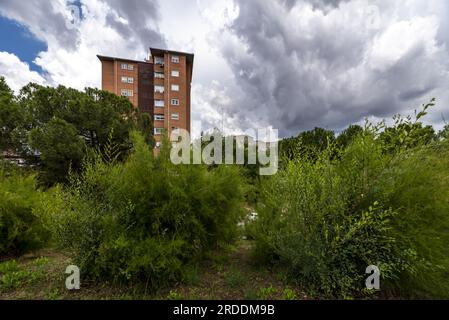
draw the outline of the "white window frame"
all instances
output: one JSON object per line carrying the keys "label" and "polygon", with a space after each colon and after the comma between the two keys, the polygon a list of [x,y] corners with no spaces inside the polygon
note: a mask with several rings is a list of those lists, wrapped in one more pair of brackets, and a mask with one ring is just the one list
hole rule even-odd
{"label": "white window frame", "polygon": [[[164,100],[155,100],[154,105],[155,107],[160,108],[164,108]],[[158,104],[159,101],[159,103],[162,102],[162,104]]]}
{"label": "white window frame", "polygon": [[162,134],[164,129],[162,128],[154,128],[154,135],[160,135]]}
{"label": "white window frame", "polygon": [[171,91],[179,92],[180,90],[180,86],[177,84],[172,84],[171,87]]}
{"label": "white window frame", "polygon": [[174,77],[179,77],[180,75],[180,74],[179,70],[172,70],[171,72],[171,76]]}
{"label": "white window frame", "polygon": [[127,83],[128,82],[128,78],[124,76],[121,77],[121,82],[123,83]]}
{"label": "white window frame", "polygon": [[174,120],[179,120],[179,113],[172,113],[171,115],[171,119]]}
{"label": "white window frame", "polygon": [[165,116],[160,114],[155,114],[154,116],[154,120],[157,121],[163,121],[165,120]]}
{"label": "white window frame", "polygon": [[180,57],[177,55],[172,55],[171,58],[171,62],[174,63],[179,63],[180,61]]}
{"label": "white window frame", "polygon": [[130,71],[133,71],[134,69],[134,65],[130,64],[128,64],[128,68],[126,68]]}
{"label": "white window frame", "polygon": [[[164,92],[164,86],[155,85],[154,87],[154,91],[155,93],[159,93],[163,94]],[[163,88],[160,90],[158,89]]]}
{"label": "white window frame", "polygon": [[154,72],[154,78],[164,79],[165,78],[164,73],[160,72]]}
{"label": "white window frame", "polygon": [[179,106],[180,104],[179,99],[171,99],[171,105],[175,106]]}
{"label": "white window frame", "polygon": [[128,97],[133,97],[134,95],[133,90],[128,89],[127,92]]}
{"label": "white window frame", "polygon": [[124,97],[128,96],[127,93],[127,89],[121,89],[121,96],[126,96]]}
{"label": "white window frame", "polygon": [[128,78],[127,80],[128,84],[133,84],[134,82],[134,78],[132,77],[128,77]]}
{"label": "white window frame", "polygon": [[121,69],[123,70],[127,70],[128,69],[128,65],[126,63],[122,63],[121,65]]}

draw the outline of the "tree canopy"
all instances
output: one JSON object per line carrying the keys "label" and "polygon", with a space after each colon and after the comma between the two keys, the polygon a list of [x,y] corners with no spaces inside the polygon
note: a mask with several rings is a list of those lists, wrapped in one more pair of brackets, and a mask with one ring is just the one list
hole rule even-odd
{"label": "tree canopy", "polygon": [[55,87],[45,87],[37,84],[31,83],[22,88],[17,97],[7,85],[4,78],[0,78],[0,149],[13,151],[41,169],[41,179],[48,184],[64,181],[69,169],[78,170],[85,156],[89,154],[90,150],[104,150],[108,144],[113,144],[118,153],[123,157],[128,153],[131,147],[129,136],[130,131],[136,129],[142,132],[147,143],[150,147],[154,146],[152,122],[149,116],[138,111],[128,99],[99,89],[86,88],[84,92],[62,86]]}

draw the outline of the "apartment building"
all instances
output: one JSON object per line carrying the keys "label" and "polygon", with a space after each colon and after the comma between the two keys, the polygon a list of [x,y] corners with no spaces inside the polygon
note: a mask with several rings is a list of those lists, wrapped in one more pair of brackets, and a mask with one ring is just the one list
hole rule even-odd
{"label": "apartment building", "polygon": [[169,136],[172,131],[181,128],[190,132],[191,114],[191,86],[194,56],[193,54],[162,49],[150,48],[150,55],[146,60],[141,61],[97,55],[102,64],[102,89],[128,98],[136,108],[143,112],[150,114],[154,125],[154,135],[158,146],[160,146],[161,136],[165,131]]}

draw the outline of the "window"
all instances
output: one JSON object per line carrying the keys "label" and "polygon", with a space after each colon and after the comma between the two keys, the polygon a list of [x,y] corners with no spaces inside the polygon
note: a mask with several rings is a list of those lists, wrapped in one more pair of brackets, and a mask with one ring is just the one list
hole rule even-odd
{"label": "window", "polygon": [[128,66],[128,70],[131,71],[135,70],[134,69],[134,65],[129,64]]}
{"label": "window", "polygon": [[161,135],[163,132],[163,128],[154,128],[154,135]]}
{"label": "window", "polygon": [[132,97],[133,95],[133,90],[121,89],[121,96],[125,96]]}
{"label": "window", "polygon": [[157,121],[163,121],[165,119],[164,115],[159,114],[155,114],[154,116],[154,120]]}
{"label": "window", "polygon": [[171,58],[171,62],[174,63],[179,63],[179,56],[177,56],[173,55]]}
{"label": "window", "polygon": [[163,109],[164,105],[164,100],[155,100],[155,107],[162,107]]}
{"label": "window", "polygon": [[179,91],[179,85],[172,84],[171,86],[171,90],[174,91]]}
{"label": "window", "polygon": [[179,77],[179,70],[172,70],[171,72],[171,76],[174,77]]}
{"label": "window", "polygon": [[171,119],[174,120],[179,120],[179,113],[172,113],[171,115]]}
{"label": "window", "polygon": [[162,86],[157,85],[155,86],[154,87],[154,92],[157,93],[164,93],[164,87]]}
{"label": "window", "polygon": [[155,78],[159,78],[163,79],[164,77],[164,73],[159,72],[155,72],[154,75]]}
{"label": "window", "polygon": [[164,65],[164,58],[162,57],[155,57],[154,59],[154,63],[160,65]]}
{"label": "window", "polygon": [[171,99],[171,105],[175,106],[179,106],[179,99]]}
{"label": "window", "polygon": [[121,64],[121,69],[124,70],[128,69],[128,68],[127,64]]}
{"label": "window", "polygon": [[127,83],[132,84],[134,83],[134,79],[135,78],[131,77],[122,76],[121,78],[121,82],[123,83]]}

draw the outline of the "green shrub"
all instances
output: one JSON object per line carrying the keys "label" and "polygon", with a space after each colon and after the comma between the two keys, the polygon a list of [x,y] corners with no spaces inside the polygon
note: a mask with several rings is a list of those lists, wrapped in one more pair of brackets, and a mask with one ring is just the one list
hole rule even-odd
{"label": "green shrub", "polygon": [[[395,157],[387,168],[379,178],[375,192],[378,198],[387,206],[394,208],[398,213],[391,225],[395,241],[402,247],[412,248],[412,253],[416,256],[412,265],[393,282],[389,286],[400,295],[410,295],[426,298],[449,298],[449,165],[449,143],[433,144],[410,150]],[[410,264],[410,260],[403,263]]]}
{"label": "green shrub", "polygon": [[175,166],[169,160],[166,149],[157,157],[153,157],[152,151],[139,134],[133,134],[134,151],[125,163],[105,163],[100,156],[86,162],[83,174],[79,176],[72,176],[68,190],[55,189],[52,197],[42,207],[43,213],[48,219],[59,243],[73,253],[74,261],[81,269],[84,275],[99,278],[106,278],[118,281],[140,281],[146,284],[148,288],[157,288],[170,282],[184,278],[188,266],[197,262],[206,251],[218,244],[230,241],[237,235],[237,223],[241,217],[243,195],[240,176],[237,168],[223,166],[210,170],[201,165]]}
{"label": "green shrub", "polygon": [[31,250],[40,248],[48,239],[49,235],[38,215],[36,215],[35,208],[38,204],[42,196],[41,192],[37,190],[36,178],[32,175],[24,175],[12,167],[8,167],[8,171],[4,170],[0,163],[0,256],[18,254]]}
{"label": "green shrub", "polygon": [[365,268],[370,265],[377,265],[381,272],[381,289],[394,290],[400,294],[422,297],[447,297],[449,293],[447,275],[448,271],[449,244],[449,157],[447,145],[441,144],[405,149],[394,155],[383,153],[384,147],[371,131],[366,131],[333,161],[335,150],[324,151],[314,163],[304,158],[297,158],[291,161],[275,176],[267,179],[262,183],[261,202],[258,220],[251,227],[258,255],[267,261],[281,264],[289,270],[290,278],[312,293],[330,296],[346,297],[364,293]]}

